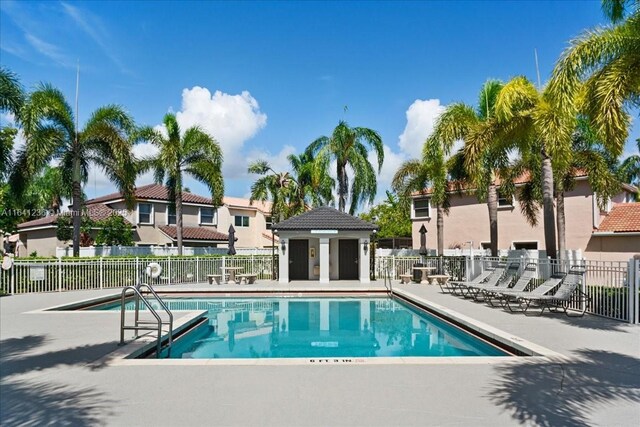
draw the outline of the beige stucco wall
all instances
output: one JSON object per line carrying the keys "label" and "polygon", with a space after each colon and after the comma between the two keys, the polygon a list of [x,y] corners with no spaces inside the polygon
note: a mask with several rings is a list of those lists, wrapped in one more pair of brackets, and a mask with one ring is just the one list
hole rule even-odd
{"label": "beige stucco wall", "polygon": [[[158,229],[159,226],[168,225],[168,219],[167,214],[169,203],[151,202],[141,202],[144,203],[151,203],[153,206],[153,212],[154,224],[137,224],[137,208],[127,213],[126,205],[122,202],[110,203],[109,207],[125,214],[124,217],[137,227],[134,231],[134,243],[144,245],[162,245],[171,244],[173,241]],[[215,224],[213,225],[199,225],[199,212],[200,206],[187,205],[183,205],[183,225],[193,227],[201,226],[206,227],[216,228]],[[192,244],[190,242],[188,246],[197,246],[198,244]]]}
{"label": "beige stucco wall", "polygon": [[[489,242],[490,236],[488,211],[486,203],[479,203],[475,196],[467,195],[461,196],[453,195],[451,199],[451,206],[449,214],[444,216],[444,245],[445,249],[458,244],[467,249],[465,242],[472,240],[474,248],[480,248],[481,242]],[[587,181],[578,181],[574,189],[565,194],[566,242],[568,249],[580,249],[584,251],[592,238],[594,209],[593,196]],[[498,216],[498,245],[500,249],[510,249],[514,242],[537,242],[539,250],[545,250],[542,217],[542,211],[538,211],[538,226],[531,227],[520,210],[520,205],[516,197],[513,208],[499,207]],[[419,230],[423,223],[427,229],[427,248],[437,248],[436,210],[433,206],[430,211],[431,219],[413,219],[412,229],[413,243],[414,248],[420,248],[420,237]]]}
{"label": "beige stucco wall", "polygon": [[591,260],[614,261],[622,261],[627,260],[640,253],[640,235],[628,235],[624,236],[591,236],[584,252],[585,258]]}
{"label": "beige stucco wall", "polygon": [[46,229],[29,231],[29,232],[20,232],[20,240],[24,246],[19,249],[19,256],[28,256],[35,251],[38,256],[56,256],[56,247],[63,244],[56,238],[56,228],[48,228]]}
{"label": "beige stucco wall", "polygon": [[[266,217],[261,211],[251,208],[244,209],[240,208],[231,208],[225,205],[218,208],[218,230],[223,233],[228,234],[229,226],[233,224],[237,238],[236,247],[244,248],[265,247],[269,241],[262,237],[262,233],[270,234],[270,230],[266,229]],[[249,227],[235,226],[235,215],[249,216]]]}

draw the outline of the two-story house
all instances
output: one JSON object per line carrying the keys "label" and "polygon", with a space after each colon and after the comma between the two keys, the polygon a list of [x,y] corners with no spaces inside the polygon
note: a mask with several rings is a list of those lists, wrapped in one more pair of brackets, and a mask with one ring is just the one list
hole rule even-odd
{"label": "two-story house", "polygon": [[[638,189],[629,185],[623,185],[619,194],[612,198],[603,212],[598,206],[597,198],[590,186],[585,175],[581,173],[575,177],[575,188],[565,193],[566,243],[567,249],[581,250],[586,259],[603,260],[626,260],[640,252],[640,203],[632,203],[633,195],[638,193]],[[478,200],[472,191],[464,191],[460,194],[451,187],[449,214],[444,216],[444,248],[463,248],[488,249],[490,240],[489,219],[487,204]],[[522,212],[517,193],[513,198],[500,197],[498,204],[498,249],[545,249],[542,209],[538,213],[537,226],[531,226]],[[436,210],[430,199],[431,189],[427,189],[413,195],[411,211],[413,248],[420,248],[420,229],[423,224],[427,231],[427,248],[437,248]],[[522,177],[515,182],[516,189],[526,183],[526,177]]]}
{"label": "two-story house", "polygon": [[[250,248],[271,246],[270,239],[269,203],[256,203],[252,206],[247,199],[225,198],[222,206],[214,207],[211,199],[187,192],[183,192],[183,245],[193,247],[214,247],[227,245],[229,225],[234,225],[237,240],[236,247],[245,247]],[[94,222],[114,214],[122,215],[133,228],[133,238],[135,246],[175,246],[177,242],[176,213],[169,199],[169,192],[166,187],[156,184],[144,185],[135,190],[135,205],[133,210],[128,210],[122,194],[118,192],[85,201],[85,212]],[[58,215],[53,215],[20,224],[18,228],[22,245],[26,247],[21,254],[36,252],[40,256],[55,256],[56,247],[64,246],[67,242],[57,241],[56,232]]]}

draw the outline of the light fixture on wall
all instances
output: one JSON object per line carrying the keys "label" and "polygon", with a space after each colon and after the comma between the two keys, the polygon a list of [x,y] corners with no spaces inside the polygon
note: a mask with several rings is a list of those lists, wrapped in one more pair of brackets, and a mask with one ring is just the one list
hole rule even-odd
{"label": "light fixture on wall", "polygon": [[286,242],[283,240],[281,243],[281,249],[283,254],[283,256],[286,250]]}
{"label": "light fixture on wall", "polygon": [[363,246],[364,252],[365,256],[366,255],[368,251],[369,248],[368,243],[370,242],[366,241],[364,243],[364,248]]}

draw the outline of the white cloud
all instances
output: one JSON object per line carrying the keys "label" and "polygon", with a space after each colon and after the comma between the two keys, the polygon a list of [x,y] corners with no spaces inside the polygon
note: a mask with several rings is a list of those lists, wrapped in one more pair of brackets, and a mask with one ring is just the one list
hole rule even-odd
{"label": "white cloud", "polygon": [[62,1],[61,5],[64,12],[101,48],[103,52],[113,63],[117,65],[121,72],[131,74],[131,73],[116,54],[115,49],[111,47],[113,43],[110,39],[110,37],[101,20],[95,15],[87,11],[82,11],[78,8]]}
{"label": "white cloud", "polygon": [[428,99],[426,100],[416,99],[406,111],[407,123],[403,132],[400,136],[398,144],[401,151],[405,153],[412,158],[420,158],[423,145],[426,139],[433,131],[436,121],[440,114],[444,111],[445,107],[441,105],[439,99]]}
{"label": "white cloud", "polygon": [[[386,198],[385,192],[391,189],[391,184],[394,175],[402,163],[408,159],[408,157],[405,153],[392,151],[391,147],[384,145],[384,162],[381,170],[377,178],[377,195],[374,203],[378,203],[382,200]],[[374,152],[370,152],[368,158],[371,164],[377,169],[377,160]]]}
{"label": "white cloud", "polygon": [[292,154],[296,153],[296,148],[290,145],[285,145],[275,156],[268,151],[260,149],[253,149],[245,156],[246,158],[247,165],[255,161],[262,160],[267,161],[272,169],[277,172],[290,171],[291,169],[289,161],[287,157]]}
{"label": "white cloud", "polygon": [[244,91],[240,94],[233,95],[217,91],[213,94],[206,88],[196,86],[191,89],[184,89],[182,93],[182,111],[177,112],[176,116],[180,126],[183,131],[192,126],[197,125],[214,137],[219,143],[223,151],[224,156],[223,171],[225,178],[239,177],[246,174],[246,156],[242,154],[242,149],[245,142],[267,125],[267,115],[261,111],[258,102],[248,91]]}
{"label": "white cloud", "polygon": [[58,46],[54,45],[43,40],[30,33],[26,33],[25,38],[33,48],[41,54],[51,59],[60,65],[66,67],[73,67],[73,65],[69,58],[64,54]]}

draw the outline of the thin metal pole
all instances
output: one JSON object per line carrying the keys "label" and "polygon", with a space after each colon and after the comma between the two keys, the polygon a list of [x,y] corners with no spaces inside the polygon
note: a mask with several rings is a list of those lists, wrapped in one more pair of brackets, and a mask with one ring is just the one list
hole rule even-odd
{"label": "thin metal pole", "polygon": [[536,69],[538,84],[538,90],[542,89],[541,88],[541,79],[540,75],[538,59],[537,50],[538,49],[534,48],[534,52]]}

